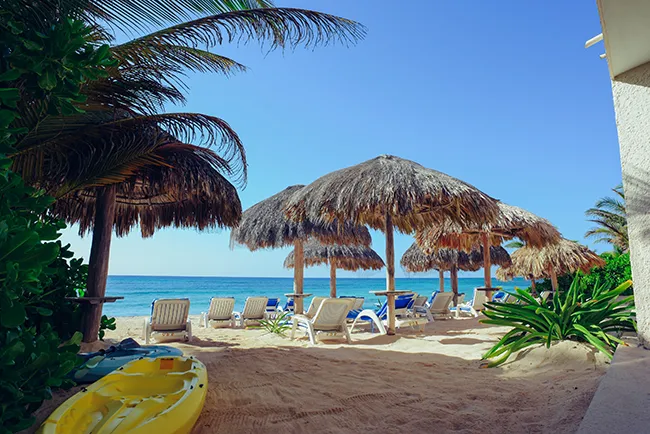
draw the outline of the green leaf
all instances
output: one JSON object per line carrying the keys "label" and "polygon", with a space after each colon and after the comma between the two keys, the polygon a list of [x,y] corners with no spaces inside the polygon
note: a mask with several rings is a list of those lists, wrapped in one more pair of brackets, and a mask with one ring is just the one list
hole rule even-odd
{"label": "green leaf", "polygon": [[16,104],[20,99],[20,94],[18,88],[3,88],[5,89],[0,88],[0,100],[3,104],[8,106],[12,108],[16,108]]}
{"label": "green leaf", "polygon": [[41,307],[37,307],[36,310],[38,313],[39,314],[43,316],[51,316],[53,313],[54,312],[50,309],[45,308]]}
{"label": "green leaf", "polygon": [[55,73],[51,70],[44,70],[40,77],[39,76],[38,82],[39,86],[43,89],[49,91],[55,88],[57,84],[57,78]]}
{"label": "green leaf", "polygon": [[3,307],[2,311],[0,311],[0,324],[4,327],[10,328],[17,327],[21,325],[25,322],[26,314],[25,310],[23,305],[19,303],[14,303],[9,307]]}
{"label": "green leaf", "polygon": [[15,68],[13,68],[1,74],[0,75],[0,82],[13,81],[17,80],[22,74],[22,73],[19,69]]}

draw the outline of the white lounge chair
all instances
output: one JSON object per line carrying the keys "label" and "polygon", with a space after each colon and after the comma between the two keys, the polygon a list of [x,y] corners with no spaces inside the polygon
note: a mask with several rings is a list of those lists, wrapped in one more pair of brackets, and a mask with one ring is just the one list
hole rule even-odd
{"label": "white lounge chair", "polygon": [[[410,327],[418,327],[423,328],[428,321],[428,318],[418,317],[414,316],[411,309],[415,301],[415,294],[409,294],[396,297],[395,302],[395,328]],[[377,311],[370,309],[365,309],[358,313],[352,324],[350,332],[352,331],[359,321],[369,322],[373,330],[375,326],[381,334],[386,334],[387,314],[388,309],[387,302],[385,302]]]}
{"label": "white lounge chair", "polygon": [[268,301],[268,297],[247,297],[244,308],[242,312],[234,312],[235,319],[239,321],[241,327],[245,327],[251,325],[259,325],[260,320],[266,319],[266,308]]}
{"label": "white lounge chair", "polygon": [[448,318],[452,317],[452,313],[449,308],[453,300],[454,292],[436,292],[432,297],[431,302],[428,307],[426,306],[415,309],[416,314],[425,315],[430,322],[437,318]]}
{"label": "white lounge chair", "polygon": [[316,313],[322,302],[328,298],[326,297],[314,296],[316,297],[313,297],[309,306],[307,310],[303,315],[307,317],[312,318]]}
{"label": "white lounge chair", "polygon": [[200,326],[205,327],[210,326],[214,328],[231,327],[235,326],[235,318],[234,311],[235,299],[231,297],[213,297],[210,301],[208,312],[202,312],[200,319]]}
{"label": "white lounge chair", "polygon": [[313,317],[298,314],[293,316],[292,320],[293,324],[291,336],[292,341],[295,337],[295,333],[299,325],[305,328],[309,337],[311,344],[315,345],[317,340],[345,339],[349,344],[351,341],[350,334],[347,327],[346,317],[352,306],[353,302],[348,299],[327,298],[321,302],[316,312]]}
{"label": "white lounge chair", "polygon": [[182,339],[189,342],[192,338],[191,321],[188,319],[190,303],[189,299],[157,299],[152,302],[152,310],[150,318],[144,320],[143,332],[145,343],[148,344],[153,336],[159,342],[165,341]]}
{"label": "white lounge chair", "polygon": [[463,305],[459,303],[457,307],[449,309],[458,316],[460,314],[467,316],[471,316],[478,317],[478,312],[484,308],[484,303],[488,301],[486,291],[482,291],[475,289],[473,299],[469,302]]}

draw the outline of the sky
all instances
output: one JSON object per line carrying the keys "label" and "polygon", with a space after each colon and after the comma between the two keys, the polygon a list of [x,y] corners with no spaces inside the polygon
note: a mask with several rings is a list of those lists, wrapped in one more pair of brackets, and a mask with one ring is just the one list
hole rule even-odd
{"label": "sky", "polygon": [[[183,107],[169,107],[169,111],[201,112],[223,118],[238,132],[245,146],[249,165],[248,183],[239,193],[244,209],[293,184],[307,184],[325,174],[387,153],[403,157],[469,182],[490,195],[509,204],[520,206],[553,222],[566,238],[581,241],[601,252],[609,249],[607,245],[592,244],[582,236],[591,226],[583,213],[622,180],[612,98],[606,61],[600,59],[602,44],[585,50],[584,42],[601,32],[595,1],[554,1],[411,0],[406,7],[385,7],[396,3],[361,0],[277,0],[276,6],[306,8],[354,19],[367,27],[367,37],[354,47],[332,46],[269,52],[259,44],[217,46],[213,51],[231,57],[249,67],[248,71],[229,78],[212,74],[191,74],[187,104]],[[158,232],[152,238],[142,239],[138,229],[125,237],[112,239],[109,273],[115,275],[243,276],[292,276],[281,264],[290,249],[250,251],[243,247],[229,248],[229,230],[202,232],[169,228]],[[91,237],[79,238],[74,227],[66,230],[62,241],[71,243],[76,254],[88,259]],[[397,235],[395,239],[397,261],[414,240],[410,235]],[[373,248],[384,257],[384,234],[373,232]],[[305,277],[327,277],[329,271],[324,267],[307,268]],[[339,276],[383,277],[384,271],[352,273],[340,271]],[[406,275],[397,264],[396,277]]]}

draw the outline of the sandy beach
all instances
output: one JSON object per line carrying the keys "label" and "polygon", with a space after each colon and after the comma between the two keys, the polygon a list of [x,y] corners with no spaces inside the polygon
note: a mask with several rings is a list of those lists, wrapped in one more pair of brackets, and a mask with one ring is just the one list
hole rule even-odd
{"label": "sandy beach", "polygon": [[[209,387],[205,406],[193,433],[348,433],[368,431],[387,433],[415,433],[438,432],[469,433],[569,433],[575,432],[608,365],[603,357],[583,344],[564,342],[555,345],[549,350],[536,347],[499,368],[481,369],[481,356],[507,329],[482,325],[475,319],[437,321],[428,325],[424,333],[401,329],[396,336],[381,336],[367,332],[353,333],[353,345],[335,343],[310,346],[306,340],[291,341],[258,329],[207,329],[198,327],[198,317],[193,317],[195,339],[190,343],[169,343],[204,362],[209,371]],[[132,336],[142,343],[141,337],[143,317],[122,317],[117,319],[117,330],[108,332],[104,345]],[[38,411],[39,423],[59,404],[79,388],[57,394]]]}

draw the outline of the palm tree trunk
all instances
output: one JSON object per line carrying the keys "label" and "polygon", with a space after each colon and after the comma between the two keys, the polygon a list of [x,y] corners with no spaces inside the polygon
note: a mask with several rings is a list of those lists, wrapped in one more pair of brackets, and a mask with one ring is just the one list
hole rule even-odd
{"label": "palm tree trunk", "polygon": [[[91,249],[89,263],[86,297],[96,298],[105,296],[106,285],[108,273],[111,240],[116,208],[116,185],[111,185],[98,189],[95,207],[95,216]],[[83,341],[89,343],[97,341],[102,313],[102,302],[94,304],[88,303],[83,304],[82,330],[84,335]]]}

